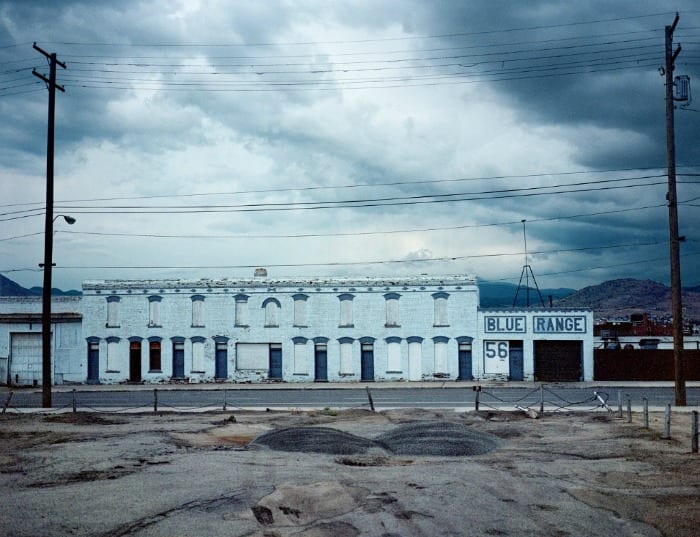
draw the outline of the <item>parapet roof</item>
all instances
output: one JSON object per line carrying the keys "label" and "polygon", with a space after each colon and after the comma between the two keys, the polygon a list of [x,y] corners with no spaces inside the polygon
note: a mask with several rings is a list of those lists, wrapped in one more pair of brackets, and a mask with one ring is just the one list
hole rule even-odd
{"label": "parapet roof", "polygon": [[371,277],[363,278],[353,277],[347,278],[325,277],[269,278],[268,277],[205,279],[140,279],[118,280],[85,280],[82,285],[83,290],[105,290],[137,288],[156,289],[193,288],[217,288],[274,287],[366,287],[399,286],[432,286],[455,285],[476,285],[476,277],[472,275],[432,276],[425,275],[412,277]]}

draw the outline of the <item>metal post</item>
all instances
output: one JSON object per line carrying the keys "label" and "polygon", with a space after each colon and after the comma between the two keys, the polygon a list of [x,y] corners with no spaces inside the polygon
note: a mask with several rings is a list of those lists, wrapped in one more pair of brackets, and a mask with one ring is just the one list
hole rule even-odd
{"label": "metal post", "polygon": [[225,412],[227,409],[227,392],[225,389],[223,392],[223,411]]}
{"label": "metal post", "polygon": [[632,423],[632,414],[631,403],[631,399],[628,398],[627,401],[627,421],[628,423]]}
{"label": "metal post", "polygon": [[481,391],[479,386],[479,389],[475,389],[475,411],[479,412],[479,407],[480,391]]}
{"label": "metal post", "polygon": [[157,388],[154,388],[154,401],[153,406],[154,410],[152,411],[157,412],[158,410],[158,399]]}
{"label": "metal post", "polygon": [[622,395],[621,390],[618,390],[618,417],[621,419],[623,416]]}
{"label": "metal post", "polygon": [[671,437],[670,431],[671,419],[671,404],[669,403],[666,407],[665,416],[665,420],[664,433],[661,439],[670,439]]}
{"label": "metal post", "polygon": [[72,412],[75,413],[77,412],[76,401],[76,391],[74,388],[72,391]]}
{"label": "metal post", "polygon": [[692,411],[691,424],[691,453],[698,453],[698,411]]}
{"label": "metal post", "polygon": [[14,392],[10,391],[6,400],[3,406],[2,414],[5,414],[13,395],[13,393]]}
{"label": "metal post", "polygon": [[647,398],[643,398],[643,412],[644,428],[649,428],[649,415],[648,404],[648,400]]}
{"label": "metal post", "polygon": [[370,407],[370,408],[372,412],[375,412],[375,409],[372,396],[370,390],[368,386],[366,386],[366,390]]}
{"label": "metal post", "polygon": [[544,412],[544,388],[542,384],[540,386],[540,414],[543,414]]}

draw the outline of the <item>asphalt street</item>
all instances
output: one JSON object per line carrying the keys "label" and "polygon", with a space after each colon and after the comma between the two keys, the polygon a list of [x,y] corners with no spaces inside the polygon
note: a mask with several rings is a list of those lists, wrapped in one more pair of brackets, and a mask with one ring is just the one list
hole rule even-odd
{"label": "asphalt street", "polygon": [[[339,389],[313,387],[307,388],[288,388],[281,384],[274,389],[247,387],[247,389],[181,386],[175,387],[132,387],[116,386],[92,391],[81,389],[73,391],[64,387],[53,392],[53,408],[73,407],[73,403],[82,410],[97,409],[131,409],[186,410],[202,408],[285,408],[356,408],[369,407],[370,395],[375,408],[454,408],[475,409],[476,392],[471,387],[393,387],[389,388],[373,385]],[[603,386],[569,387],[565,385],[535,386],[529,387],[484,386],[479,394],[479,408],[485,410],[490,408],[539,407],[541,400],[548,409],[590,409],[600,406],[604,403],[617,410],[619,399],[626,408],[628,398],[634,407],[641,406],[645,397],[650,407],[663,407],[674,402],[674,391],[672,387],[645,386]],[[7,409],[37,408],[41,406],[41,389],[21,389],[13,391]],[[687,406],[700,406],[700,387],[687,387]],[[0,394],[0,405],[4,405],[10,396],[10,390]]]}

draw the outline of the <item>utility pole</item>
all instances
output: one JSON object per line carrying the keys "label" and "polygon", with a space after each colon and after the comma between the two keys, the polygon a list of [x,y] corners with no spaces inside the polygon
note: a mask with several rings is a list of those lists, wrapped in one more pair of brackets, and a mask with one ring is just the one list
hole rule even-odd
{"label": "utility pole", "polygon": [[686,406],[686,390],[682,359],[684,346],[681,286],[680,247],[681,238],[679,234],[676,183],[674,109],[673,86],[673,77],[674,63],[681,50],[680,44],[673,52],[673,34],[679,20],[677,12],[675,18],[671,26],[665,26],[665,85],[668,186],[667,196],[669,215],[670,257],[671,288],[673,327],[673,337],[674,347],[673,351],[675,371],[675,406]]}
{"label": "utility pole", "polygon": [[32,74],[45,82],[49,91],[47,143],[45,234],[43,274],[42,307],[42,408],[51,408],[52,400],[51,319],[52,260],[53,239],[54,165],[55,90],[65,91],[63,87],[56,83],[56,65],[66,68],[65,64],[57,60],[56,53],[47,53],[34,43],[32,47],[46,57],[49,62],[50,71],[49,78],[33,70]]}

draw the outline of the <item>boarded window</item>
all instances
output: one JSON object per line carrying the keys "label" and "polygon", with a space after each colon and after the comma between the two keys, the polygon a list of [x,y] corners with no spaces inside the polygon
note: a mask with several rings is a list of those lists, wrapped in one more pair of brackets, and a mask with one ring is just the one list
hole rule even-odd
{"label": "boarded window", "polygon": [[271,299],[269,298],[264,301],[263,305],[265,309],[265,327],[279,327],[279,319],[280,303],[275,299]]}
{"label": "boarded window", "polygon": [[249,326],[248,303],[248,295],[237,295],[235,298],[235,326],[244,327]]}
{"label": "boarded window", "polygon": [[353,342],[341,342],[340,345],[340,374],[342,375],[353,374],[352,359]]}
{"label": "boarded window", "polygon": [[409,380],[416,381],[422,379],[422,341],[409,341],[408,346],[408,368]]}
{"label": "boarded window", "polygon": [[387,372],[402,372],[401,361],[401,345],[399,341],[389,341],[387,344]]}
{"label": "boarded window", "polygon": [[106,327],[119,327],[119,297],[113,296],[107,298],[107,314]]}
{"label": "boarded window", "polygon": [[309,346],[307,346],[306,341],[295,341],[294,348],[294,374],[303,375],[308,375],[308,367],[309,359],[308,361]]}
{"label": "boarded window", "polygon": [[107,352],[106,367],[107,371],[118,372],[119,370],[119,339],[108,339],[107,346]]}
{"label": "boarded window", "polygon": [[434,301],[434,326],[449,326],[448,311],[448,305],[447,301],[448,297],[447,293],[437,293],[433,295]]}
{"label": "boarded window", "polygon": [[386,300],[386,327],[397,327],[400,325],[399,314],[399,295],[395,293],[391,293],[384,295]]}
{"label": "boarded window", "polygon": [[439,374],[444,374],[448,372],[447,363],[447,342],[445,341],[439,340],[434,342],[434,373]]}
{"label": "boarded window", "polygon": [[204,327],[204,319],[203,315],[204,311],[204,297],[196,295],[192,297],[192,327]]}
{"label": "boarded window", "polygon": [[157,327],[161,326],[160,311],[160,305],[161,297],[155,296],[149,298],[149,326],[153,327]]}
{"label": "boarded window", "polygon": [[293,322],[294,326],[304,327],[307,326],[307,295],[299,294],[293,296],[294,302],[294,318]]}
{"label": "boarded window", "polygon": [[204,363],[205,345],[203,341],[197,340],[192,341],[192,372],[204,372]]}
{"label": "boarded window", "polygon": [[236,369],[241,370],[268,370],[269,366],[269,344],[251,343],[238,343],[236,346]]}
{"label": "boarded window", "polygon": [[353,327],[353,300],[354,296],[349,294],[345,294],[339,296],[340,304],[340,321],[339,326],[344,327]]}

